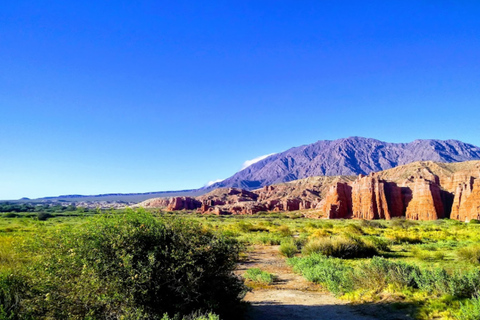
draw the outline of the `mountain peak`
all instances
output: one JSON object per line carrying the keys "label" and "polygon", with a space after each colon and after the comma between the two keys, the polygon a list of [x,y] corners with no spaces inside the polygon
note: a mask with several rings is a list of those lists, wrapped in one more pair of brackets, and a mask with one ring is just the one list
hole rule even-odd
{"label": "mountain peak", "polygon": [[292,148],[280,153],[271,155],[245,168],[231,177],[206,188],[213,189],[221,187],[236,187],[250,190],[277,183],[285,182],[315,176],[327,176],[368,174],[372,172],[380,171],[417,161],[454,162],[473,160],[480,160],[480,148],[457,140],[418,139],[408,143],[390,143],[371,138],[354,136],[335,140],[320,140],[311,144]]}

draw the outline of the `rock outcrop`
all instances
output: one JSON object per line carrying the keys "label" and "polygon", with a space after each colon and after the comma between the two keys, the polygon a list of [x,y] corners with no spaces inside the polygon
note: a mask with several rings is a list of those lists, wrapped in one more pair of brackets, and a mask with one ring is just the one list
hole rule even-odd
{"label": "rock outcrop", "polygon": [[358,219],[364,219],[368,220],[377,219],[390,219],[393,217],[400,217],[403,213],[403,209],[401,189],[394,183],[389,183],[385,181],[378,179],[373,173],[368,176],[364,176],[360,175],[358,179],[352,183],[352,217]]}
{"label": "rock outcrop", "polygon": [[480,219],[480,161],[448,164],[447,163],[419,162],[364,176],[352,177],[317,177],[265,187],[252,191],[235,188],[218,189],[196,198],[186,197],[176,197],[168,199],[152,199],[140,204],[146,207],[162,207],[168,210],[197,210],[201,213],[224,214],[253,214],[263,211],[301,211],[304,216],[335,219],[343,218],[366,219],[391,219],[395,217],[402,217],[415,220],[433,220],[448,217],[462,221],[468,221],[472,219]]}
{"label": "rock outcrop", "polygon": [[467,222],[473,219],[480,220],[480,179],[475,179],[471,177],[466,183],[459,184],[456,191],[452,209],[451,217],[458,220]]}
{"label": "rock outcrop", "polygon": [[437,220],[445,217],[445,213],[442,200],[440,187],[436,184],[424,179],[419,178],[415,179],[412,191],[412,198],[406,209],[406,218],[413,220]]}
{"label": "rock outcrop", "polygon": [[194,198],[188,197],[174,197],[170,199],[166,209],[169,211],[188,210],[194,210],[201,207],[202,203],[198,200]]}
{"label": "rock outcrop", "polygon": [[326,218],[333,219],[350,218],[352,213],[352,187],[345,183],[335,183],[330,189],[328,193],[324,199],[317,205],[317,209],[324,214]]}

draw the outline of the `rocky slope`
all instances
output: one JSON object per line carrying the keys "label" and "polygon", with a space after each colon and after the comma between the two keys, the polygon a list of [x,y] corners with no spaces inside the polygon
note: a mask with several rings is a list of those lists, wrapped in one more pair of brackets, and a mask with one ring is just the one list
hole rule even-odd
{"label": "rocky slope", "polygon": [[229,214],[253,214],[263,211],[301,211],[305,216],[321,218],[390,219],[396,217],[404,217],[415,220],[432,220],[448,217],[464,221],[480,218],[480,161],[472,161],[457,163],[439,163],[428,161],[422,161],[367,175],[352,176],[314,177],[265,187],[251,191],[235,188],[218,189],[196,198],[186,197],[161,198],[148,200],[139,205],[146,207],[162,207],[168,210],[197,210],[202,213]]}
{"label": "rocky slope", "polygon": [[212,190],[218,188],[233,187],[251,190],[265,186],[315,176],[330,176],[367,174],[396,167],[417,161],[430,161],[450,163],[472,160],[480,160],[480,148],[469,144],[454,140],[416,140],[410,143],[388,143],[373,139],[357,137],[352,137],[332,141],[326,140],[290,149],[284,152],[272,155],[248,167],[225,180],[214,184],[205,189]]}

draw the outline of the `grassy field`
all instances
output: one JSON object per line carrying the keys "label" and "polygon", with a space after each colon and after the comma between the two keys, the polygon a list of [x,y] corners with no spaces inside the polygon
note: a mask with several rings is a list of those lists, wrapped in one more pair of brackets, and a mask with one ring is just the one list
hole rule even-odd
{"label": "grassy field", "polygon": [[[320,284],[337,296],[358,303],[379,301],[397,303],[399,308],[408,303],[416,306],[416,319],[480,319],[480,302],[476,295],[480,287],[480,225],[473,221],[467,224],[452,220],[441,220],[429,222],[419,222],[402,220],[382,221],[338,220],[319,220],[300,218],[300,212],[270,214],[266,213],[253,216],[225,216],[199,215],[192,213],[174,214],[155,210],[149,213],[131,212],[126,215],[147,215],[167,226],[179,216],[184,223],[191,224],[196,233],[203,232],[209,235],[203,250],[215,243],[225,243],[217,249],[224,254],[227,249],[238,250],[238,245],[230,247],[229,241],[237,240],[245,250],[252,244],[271,245],[280,245],[280,252],[294,269],[309,280]],[[88,238],[85,230],[100,238],[93,228],[98,228],[99,212],[81,212],[76,210],[53,213],[43,217],[40,212],[27,212],[3,213],[0,217],[0,319],[15,319],[15,308],[30,302],[38,303],[38,294],[43,294],[43,308],[58,308],[46,302],[48,291],[59,285],[52,277],[60,272],[57,267],[47,272],[39,268],[53,268],[45,259],[67,259],[68,263],[57,263],[64,268],[79,268],[74,275],[66,271],[64,277],[84,277],[83,265],[91,258],[85,253],[78,260],[70,255],[76,252],[76,246],[89,245],[91,250],[100,250],[97,244],[86,242],[80,244],[67,235],[82,230],[78,236]],[[120,302],[112,298],[118,288],[112,285],[109,292],[103,292],[106,301],[97,302],[97,313],[102,308],[113,308]],[[118,283],[128,283],[134,286],[138,285],[135,272],[123,276],[124,265],[109,280]],[[72,283],[72,288],[62,288],[74,307],[76,299],[92,299],[91,292],[79,292]],[[26,276],[38,275],[43,279],[34,283],[25,280],[24,292],[11,292],[12,283],[23,281]],[[97,286],[104,285],[94,274],[98,271],[93,262],[87,278],[95,284],[90,290],[99,290]],[[100,224],[129,237],[147,237],[141,232],[131,235],[124,229],[120,229],[102,220]],[[268,276],[257,270],[252,270],[249,281],[271,281]],[[204,308],[198,303],[195,308],[203,312],[204,319],[212,308]],[[120,211],[109,211],[106,216],[123,216]],[[139,274],[145,285],[150,274]],[[70,318],[81,318],[85,311],[72,312],[77,315]],[[195,265],[203,263],[201,252]],[[64,246],[61,253],[57,247],[60,241]],[[46,314],[44,310],[32,310],[38,314]],[[119,306],[131,310],[132,304]],[[124,257],[121,263],[133,263]],[[135,300],[134,296],[139,293],[135,290],[130,298]],[[168,310],[172,317],[175,310]],[[240,286],[235,294],[240,294]],[[115,247],[113,239],[110,246]],[[189,313],[184,309],[181,314]],[[75,242],[68,246],[68,241]]]}

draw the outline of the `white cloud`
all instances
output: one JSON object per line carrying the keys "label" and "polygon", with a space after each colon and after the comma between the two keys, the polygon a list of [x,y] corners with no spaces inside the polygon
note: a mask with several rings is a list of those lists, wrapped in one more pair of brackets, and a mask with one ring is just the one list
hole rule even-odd
{"label": "white cloud", "polygon": [[206,187],[210,186],[218,182],[220,182],[224,180],[225,179],[216,179],[218,180],[210,181],[209,182],[205,184],[205,188]]}
{"label": "white cloud", "polygon": [[269,154],[257,157],[253,159],[245,161],[242,166],[242,170],[257,162],[258,162],[270,156],[275,154],[276,153],[273,153]]}

